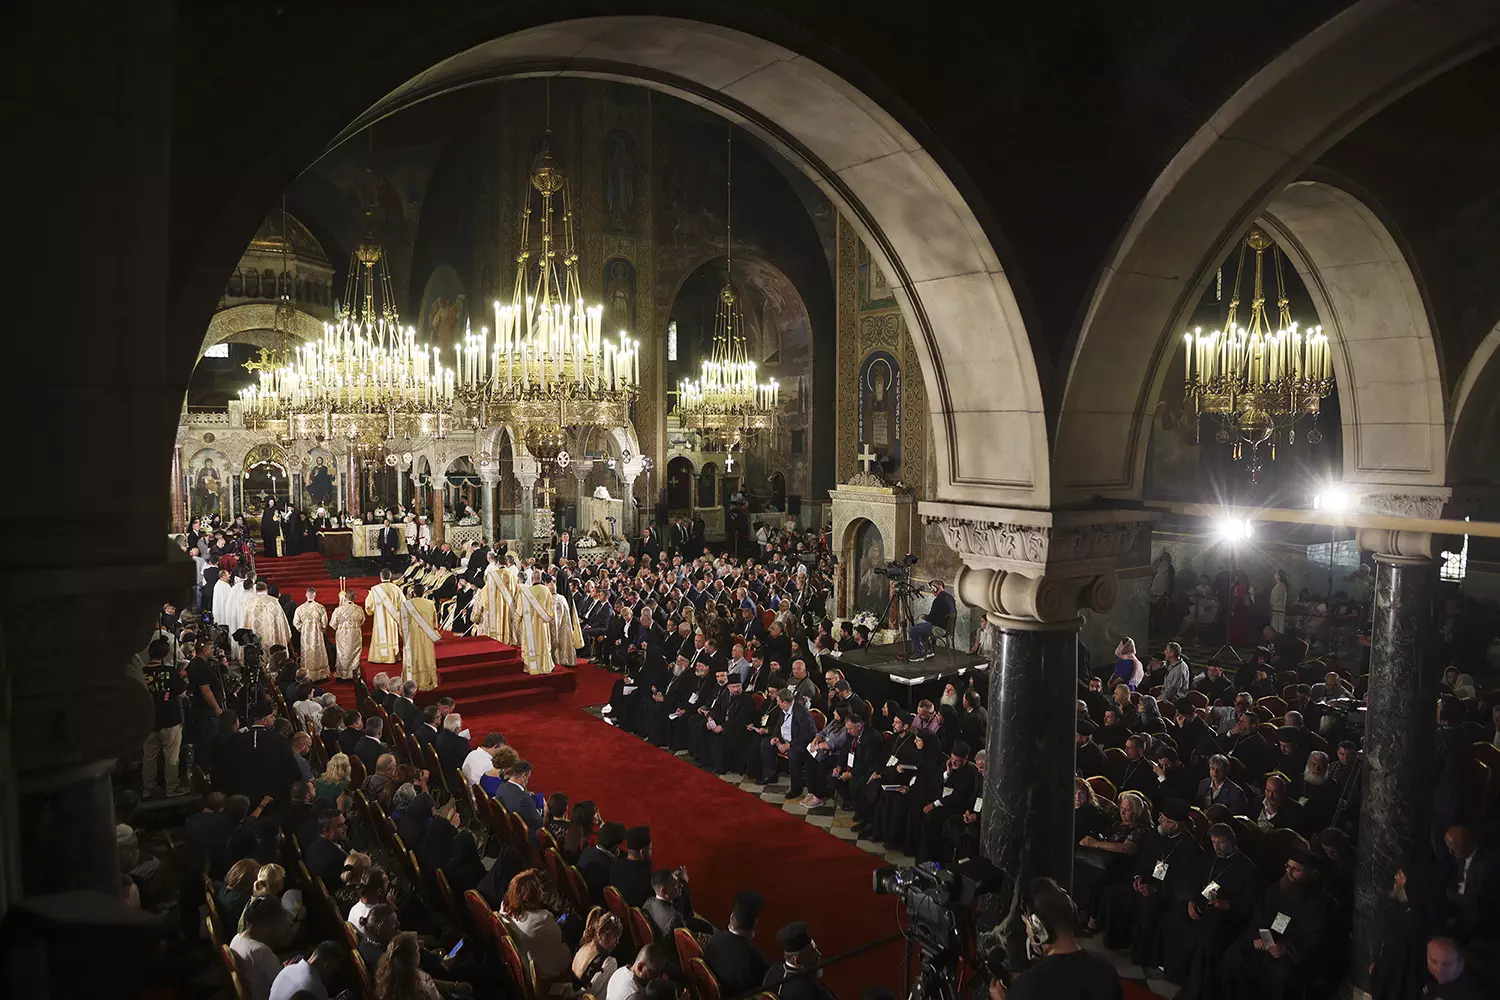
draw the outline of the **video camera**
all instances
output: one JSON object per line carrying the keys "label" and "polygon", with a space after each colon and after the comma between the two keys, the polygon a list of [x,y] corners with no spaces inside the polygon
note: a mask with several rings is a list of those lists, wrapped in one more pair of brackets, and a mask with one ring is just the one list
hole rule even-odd
{"label": "video camera", "polygon": [[933,863],[917,867],[881,867],[873,873],[873,892],[877,895],[895,895],[903,902],[910,922],[909,937],[917,942],[926,958],[934,962],[955,963],[963,953],[969,928],[970,909],[977,894],[977,883],[955,871],[945,870]]}
{"label": "video camera", "polygon": [[908,553],[903,559],[889,562],[883,566],[876,566],[873,570],[876,574],[888,577],[892,579],[902,579],[910,576],[912,569],[918,562],[918,556]]}

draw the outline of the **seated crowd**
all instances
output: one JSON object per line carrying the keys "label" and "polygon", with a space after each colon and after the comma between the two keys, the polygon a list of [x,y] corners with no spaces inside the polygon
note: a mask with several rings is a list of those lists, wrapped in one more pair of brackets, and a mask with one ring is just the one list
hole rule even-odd
{"label": "seated crowd", "polygon": [[[1328,996],[1348,972],[1365,763],[1362,709],[1366,680],[1317,661],[1301,662],[1300,649],[1269,629],[1254,657],[1230,671],[1216,662],[1197,672],[1174,642],[1147,666],[1127,638],[1119,645],[1113,670],[1080,682],[1076,734],[1074,893],[1082,922],[1110,949],[1128,950],[1132,963],[1183,987],[1179,997]],[[1495,818],[1487,786],[1500,754],[1500,691],[1461,699],[1452,692],[1452,670],[1441,688],[1431,802],[1393,804],[1430,817],[1413,863],[1400,871],[1384,897],[1359,903],[1382,910],[1373,923],[1387,934],[1369,963],[1375,996],[1479,997],[1500,982],[1500,857],[1487,831]]]}

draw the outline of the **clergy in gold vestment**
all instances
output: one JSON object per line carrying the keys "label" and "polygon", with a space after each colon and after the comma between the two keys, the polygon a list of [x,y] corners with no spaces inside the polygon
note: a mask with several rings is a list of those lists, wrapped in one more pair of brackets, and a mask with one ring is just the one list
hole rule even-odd
{"label": "clergy in gold vestment", "polygon": [[551,673],[554,668],[552,653],[553,635],[552,594],[545,585],[538,584],[519,589],[521,608],[519,623],[522,656],[529,674]]}
{"label": "clergy in gold vestment", "polygon": [[413,584],[411,597],[402,599],[401,629],[403,641],[403,679],[415,681],[419,691],[431,690],[439,686],[435,658],[435,644],[439,635],[436,629],[436,608],[433,602],[425,597],[425,588],[420,584]]}
{"label": "clergy in gold vestment", "polygon": [[269,596],[266,581],[260,580],[255,583],[255,594],[244,607],[244,627],[250,628],[261,641],[263,652],[268,653],[271,646],[280,645],[291,649],[291,629],[284,610],[277,599]]}
{"label": "clergy in gold vestment", "polygon": [[513,582],[501,565],[496,554],[492,552],[488,556],[488,563],[484,576],[483,586],[475,595],[473,605],[476,610],[471,616],[482,634],[505,644],[514,644],[511,624],[513,613]]}
{"label": "clergy in gold vestment", "polygon": [[400,651],[399,618],[401,603],[404,597],[398,586],[391,581],[392,575],[390,569],[383,569],[380,574],[382,582],[369,590],[364,606],[366,612],[373,616],[369,658],[372,663],[396,663]]}
{"label": "clergy in gold vestment", "polygon": [[306,592],[306,601],[294,612],[293,623],[299,633],[301,644],[301,663],[308,671],[309,679],[316,682],[326,680],[330,674],[325,641],[325,635],[328,622],[327,612],[316,599],[316,591],[310,587]]}
{"label": "clergy in gold vestment", "polygon": [[363,640],[362,631],[366,616],[364,611],[352,601],[347,591],[340,591],[340,604],[329,621],[334,629],[337,661],[335,670],[340,679],[352,679],[359,669]]}
{"label": "clergy in gold vestment", "polygon": [[576,608],[568,597],[558,593],[555,581],[545,584],[551,595],[553,620],[552,630],[553,636],[553,660],[555,664],[570,666],[576,665],[576,651],[584,645]]}

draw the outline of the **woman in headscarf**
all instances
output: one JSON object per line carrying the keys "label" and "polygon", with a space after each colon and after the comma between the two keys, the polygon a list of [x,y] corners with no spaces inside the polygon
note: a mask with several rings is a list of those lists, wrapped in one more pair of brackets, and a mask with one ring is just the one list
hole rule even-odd
{"label": "woman in headscarf", "polygon": [[1144,694],[1141,698],[1141,706],[1139,715],[1141,731],[1145,733],[1158,734],[1163,732],[1165,728],[1157,700],[1154,696]]}
{"label": "woman in headscarf", "polygon": [[411,801],[397,823],[397,830],[403,842],[411,849],[421,844],[425,838],[433,818],[434,803],[431,795],[425,792],[419,792]]}
{"label": "woman in headscarf", "polygon": [[880,714],[877,720],[881,734],[893,732],[893,719],[903,711],[895,700],[887,700],[882,707]]}
{"label": "woman in headscarf", "polygon": [[1144,677],[1145,671],[1143,665],[1136,655],[1136,646],[1132,638],[1123,637],[1114,651],[1117,658],[1113,672],[1105,688],[1112,689],[1117,683],[1125,683],[1133,692]]}

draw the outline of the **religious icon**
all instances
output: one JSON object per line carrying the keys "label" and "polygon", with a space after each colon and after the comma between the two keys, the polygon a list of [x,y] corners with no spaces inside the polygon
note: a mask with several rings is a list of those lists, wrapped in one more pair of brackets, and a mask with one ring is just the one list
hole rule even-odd
{"label": "religious icon", "polygon": [[335,481],[329,471],[325,459],[318,458],[315,466],[308,478],[306,490],[309,497],[317,504],[326,506],[333,502],[335,490]]}
{"label": "religious icon", "polygon": [[861,367],[859,387],[859,410],[858,443],[860,452],[867,446],[876,454],[880,468],[894,475],[899,469],[901,444],[901,384],[899,363],[886,351],[876,351],[867,356]]}
{"label": "religious icon", "polygon": [[603,334],[606,338],[620,330],[625,330],[628,334],[635,329],[633,301],[635,289],[634,269],[630,262],[616,257],[606,265],[606,277],[605,294],[607,313]]}
{"label": "religious icon", "polygon": [[896,304],[894,292],[888,280],[862,241],[859,247],[858,283],[859,299],[859,310],[864,311],[874,311],[894,308]]}
{"label": "religious icon", "polygon": [[629,134],[621,131],[612,131],[606,136],[604,144],[604,189],[606,213],[612,228],[619,230],[630,228],[635,216],[635,176],[636,170],[634,144]]}
{"label": "religious icon", "polygon": [[886,564],[881,533],[873,523],[865,522],[857,530],[854,543],[855,565],[855,588],[854,601],[855,611],[870,611],[877,615],[885,614],[889,598],[889,586],[887,577],[876,573],[875,569]]}

